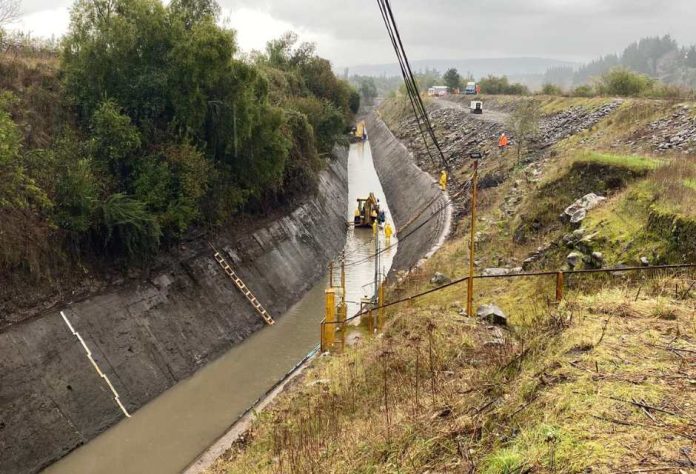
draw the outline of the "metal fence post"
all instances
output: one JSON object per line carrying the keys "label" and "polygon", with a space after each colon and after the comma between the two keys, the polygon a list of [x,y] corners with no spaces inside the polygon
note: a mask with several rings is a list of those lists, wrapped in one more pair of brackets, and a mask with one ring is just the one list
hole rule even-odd
{"label": "metal fence post", "polygon": [[556,273],[556,302],[561,302],[563,298],[564,294],[564,271],[560,271]]}

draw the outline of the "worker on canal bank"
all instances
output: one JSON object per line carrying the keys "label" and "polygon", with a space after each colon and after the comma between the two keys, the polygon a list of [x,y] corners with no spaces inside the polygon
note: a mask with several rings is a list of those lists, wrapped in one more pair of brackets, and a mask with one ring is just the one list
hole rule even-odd
{"label": "worker on canal bank", "polygon": [[386,240],[386,245],[389,246],[390,244],[390,239],[393,234],[393,230],[391,224],[387,221],[384,228],[384,232]]}
{"label": "worker on canal bank", "polygon": [[442,170],[440,176],[439,181],[439,185],[442,191],[445,191],[446,189],[448,177],[447,172],[446,170]]}
{"label": "worker on canal bank", "polygon": [[501,151],[504,152],[509,144],[509,142],[508,138],[504,132],[500,135],[498,142],[498,146]]}

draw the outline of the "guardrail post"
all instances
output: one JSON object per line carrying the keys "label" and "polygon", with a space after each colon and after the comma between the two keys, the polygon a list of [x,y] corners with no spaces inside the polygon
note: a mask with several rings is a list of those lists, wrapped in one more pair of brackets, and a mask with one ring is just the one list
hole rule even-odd
{"label": "guardrail post", "polygon": [[559,270],[556,274],[556,302],[561,302],[563,298],[564,294],[564,272]]}
{"label": "guardrail post", "polygon": [[324,350],[330,350],[333,346],[335,338],[336,322],[336,313],[335,292],[334,288],[325,289],[325,309],[324,330],[323,332],[324,340],[322,345]]}

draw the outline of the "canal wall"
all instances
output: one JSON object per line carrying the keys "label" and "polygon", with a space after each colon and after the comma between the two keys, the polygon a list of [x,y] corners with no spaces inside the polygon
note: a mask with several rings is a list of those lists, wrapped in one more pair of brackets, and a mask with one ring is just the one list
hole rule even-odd
{"label": "canal wall", "polygon": [[375,167],[379,177],[392,214],[391,218],[395,224],[398,240],[398,249],[391,268],[390,276],[398,272],[409,271],[423,259],[429,257],[444,241],[451,228],[451,209],[447,195],[441,191],[435,179],[416,165],[413,155],[392,133],[374,111],[367,116],[366,124]]}
{"label": "canal wall", "polygon": [[[145,279],[128,280],[82,300],[61,308],[92,351],[94,359],[110,380],[127,410],[132,412],[263,327],[263,321],[216,263],[206,241],[201,239],[186,243],[167,256],[167,263]],[[58,311],[52,310],[30,320],[11,326],[0,332],[0,473],[35,472],[48,465],[124,418],[108,387],[91,365],[79,341],[67,328]],[[213,241],[272,316],[281,315],[323,276],[327,263],[344,247],[347,194],[347,149],[342,149],[320,177],[318,194],[290,212],[260,227],[249,224],[231,226]]]}

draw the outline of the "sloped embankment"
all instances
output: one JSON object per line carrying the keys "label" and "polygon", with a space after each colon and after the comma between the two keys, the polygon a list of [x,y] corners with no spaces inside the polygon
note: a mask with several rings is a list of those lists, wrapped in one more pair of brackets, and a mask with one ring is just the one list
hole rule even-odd
{"label": "sloped embankment", "polygon": [[[263,321],[220,269],[205,241],[192,241],[173,258],[174,262],[144,280],[126,282],[63,308],[92,351],[97,362],[110,379],[128,410],[132,412],[212,360],[263,326]],[[0,472],[35,472],[88,441],[123,417],[103,382],[91,366],[76,338],[68,331],[56,308],[37,317],[9,327],[0,334]],[[294,303],[324,274],[325,264],[342,249],[345,241],[345,228],[347,189],[346,154],[342,153],[321,175],[318,195],[286,215],[254,231],[242,228],[230,229],[214,242],[268,310],[276,317]]]}
{"label": "sloped embankment", "polygon": [[375,167],[383,187],[399,237],[398,251],[393,262],[392,271],[409,270],[425,256],[431,255],[435,248],[443,242],[449,232],[451,221],[451,209],[446,196],[431,176],[417,166],[412,154],[408,150],[392,133],[381,119],[373,113],[367,118],[367,124]]}

